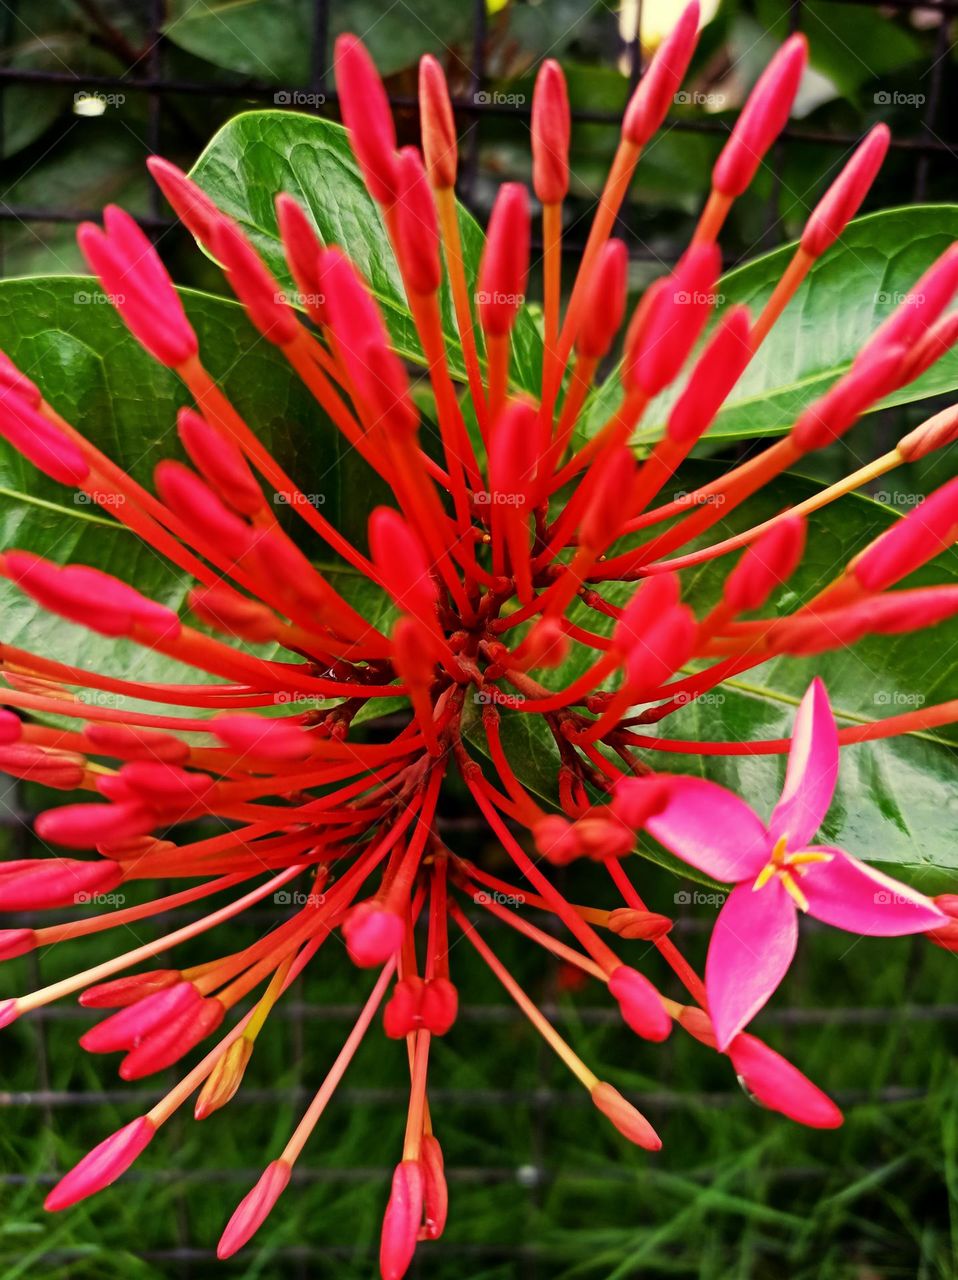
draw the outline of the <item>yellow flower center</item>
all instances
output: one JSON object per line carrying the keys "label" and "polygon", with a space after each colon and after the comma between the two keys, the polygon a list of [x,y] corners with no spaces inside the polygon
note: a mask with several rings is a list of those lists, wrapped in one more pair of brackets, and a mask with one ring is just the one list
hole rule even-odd
{"label": "yellow flower center", "polygon": [[775,845],[768,862],[759,873],[753,885],[753,891],[761,890],[775,875],[781,880],[784,887],[801,911],[808,912],[809,903],[799,884],[799,879],[806,874],[809,866],[819,863],[831,861],[833,855],[821,852],[803,851],[789,852],[787,848],[787,836],[781,836]]}

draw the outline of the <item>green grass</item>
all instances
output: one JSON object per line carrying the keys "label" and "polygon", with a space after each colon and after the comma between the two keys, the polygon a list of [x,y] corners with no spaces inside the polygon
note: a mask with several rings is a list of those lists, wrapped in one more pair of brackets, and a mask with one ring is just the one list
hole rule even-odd
{"label": "green grass", "polygon": [[[430,1075],[435,1123],[450,1173],[451,1215],[443,1243],[420,1248],[414,1274],[426,1280],[509,1280],[530,1275],[565,1280],[684,1277],[702,1280],[941,1280],[958,1275],[954,1207],[958,1178],[958,1089],[949,1041],[955,1018],[920,1011],[950,1000],[955,959],[921,940],[883,943],[808,928],[794,973],[756,1028],[846,1105],[847,1124],[835,1133],[808,1132],[748,1101],[724,1061],[679,1032],[662,1047],[642,1043],[607,1016],[610,1005],[595,989],[558,997],[555,1015],[576,1048],[597,1072],[641,1099],[666,1144],[657,1156],[632,1149],[607,1123],[511,1006],[467,945],[456,945],[451,962],[466,1006],[458,1025],[434,1050]],[[187,1107],[158,1137],[127,1178],[91,1201],[52,1219],[40,1207],[46,1185],[101,1137],[148,1106],[163,1086],[118,1082],[113,1057],[93,1058],[76,1048],[76,1037],[91,1018],[73,1005],[45,1023],[46,1054],[41,1053],[40,1022],[25,1020],[3,1031],[1,1159],[3,1175],[24,1174],[24,1182],[0,1186],[0,1276],[160,1278],[218,1273],[229,1279],[303,1275],[363,1280],[374,1273],[379,1226],[389,1172],[401,1148],[405,1104],[382,1091],[405,1088],[404,1049],[373,1030],[300,1162],[299,1174],[252,1245],[227,1265],[174,1253],[185,1247],[210,1250],[231,1211],[266,1162],[278,1154],[303,1105],[341,1043],[357,1000],[370,986],[333,939],[319,956],[294,999],[329,1008],[325,1016],[276,1017],[260,1039],[242,1091],[227,1109],[198,1125]],[[556,1000],[554,966],[511,933],[487,928],[487,935],[538,999]],[[103,936],[54,948],[41,959],[46,982],[111,954],[116,941]],[[15,1092],[39,1089],[112,1092],[99,1105],[23,1105]],[[677,883],[658,870],[634,864],[654,904],[670,912]],[[625,957],[674,990],[644,943],[624,943]],[[31,985],[30,960],[4,966],[3,995]],[[708,911],[684,916],[694,927],[681,940],[701,961]],[[263,929],[263,917],[233,928],[230,949]],[[209,954],[206,944],[190,949],[191,960]],[[603,887],[593,899],[613,901]]]}

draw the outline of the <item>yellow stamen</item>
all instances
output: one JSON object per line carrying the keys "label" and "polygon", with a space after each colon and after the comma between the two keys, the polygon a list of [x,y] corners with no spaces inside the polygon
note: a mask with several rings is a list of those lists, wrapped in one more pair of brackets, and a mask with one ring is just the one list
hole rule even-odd
{"label": "yellow stamen", "polygon": [[790,872],[786,871],[780,873],[780,877],[786,890],[793,899],[798,907],[803,913],[807,913],[809,907],[809,903],[807,898]]}

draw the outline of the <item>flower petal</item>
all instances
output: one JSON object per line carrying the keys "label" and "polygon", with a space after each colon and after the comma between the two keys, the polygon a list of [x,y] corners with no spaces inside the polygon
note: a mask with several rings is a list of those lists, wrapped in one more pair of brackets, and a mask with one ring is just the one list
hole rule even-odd
{"label": "flower petal", "polygon": [[832,861],[809,865],[799,884],[809,903],[809,914],[827,924],[855,933],[876,936],[898,936],[927,931],[941,925],[947,918],[930,899],[900,882],[866,865],[840,849],[827,846],[818,846],[809,851],[829,853]]}
{"label": "flower petal", "polygon": [[769,883],[756,891],[750,883],[739,885],[729,896],[718,917],[711,939],[706,965],[706,985],[709,1007],[719,1050],[724,1051],[733,1039],[765,1004],[781,982],[795,954],[797,939],[796,908],[779,877],[775,875]]}
{"label": "flower petal", "polygon": [[800,849],[810,841],[820,827],[830,805],[837,781],[839,752],[837,729],[824,684],[816,677],[803,698],[796,716],[783,791],[770,820],[769,827],[773,843],[783,836],[787,837],[788,847],[793,850]]}
{"label": "flower petal", "polygon": [[692,866],[721,881],[736,882],[753,878],[769,858],[770,845],[765,827],[758,815],[736,795],[715,783],[699,778],[674,776],[663,779],[667,784],[667,798],[663,807],[646,820],[646,829],[665,847]]}

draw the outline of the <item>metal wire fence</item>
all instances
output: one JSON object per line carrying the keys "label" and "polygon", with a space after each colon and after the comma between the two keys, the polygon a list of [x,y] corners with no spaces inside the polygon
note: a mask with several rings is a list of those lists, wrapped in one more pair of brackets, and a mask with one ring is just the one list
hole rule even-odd
{"label": "metal wire fence", "polygon": [[[147,104],[143,156],[161,149],[170,97],[234,99],[237,104],[286,107],[274,84],[239,78],[232,80],[175,77],[167,73],[164,0],[146,0],[147,37],[141,54],[120,74],[81,74],[70,71],[0,65],[0,90],[15,86],[42,93],[53,87],[141,95]],[[958,153],[958,137],[949,136],[954,122],[941,116],[951,39],[949,19],[958,13],[958,0],[842,0],[862,7],[862,22],[874,21],[877,11],[930,11],[942,15],[926,75],[925,101],[909,135],[898,132],[891,146],[909,163],[910,185],[900,196],[922,201],[932,180],[949,179]],[[76,1008],[53,1006],[36,1015],[35,1087],[0,1094],[0,1109],[30,1109],[48,1130],[60,1124],[66,1110],[153,1101],[156,1092],[130,1087],[91,1089],[57,1088],[50,1083],[48,1035],[51,1025],[86,1017]],[[466,89],[454,102],[463,142],[459,197],[472,208],[478,199],[484,129],[497,117],[528,117],[528,104],[503,104],[482,91],[487,82],[486,51],[489,19],[485,0],[474,0]],[[569,1105],[569,1094],[554,1090],[543,1072],[529,1089],[431,1090],[437,1105],[451,1100],[475,1110],[519,1104],[535,1116],[535,1149],[543,1167],[524,1170],[524,1191],[532,1197],[549,1175],[545,1136],[552,1110]],[[314,0],[311,16],[309,76],[289,109],[336,117],[337,95],[331,81],[331,16],[337,0]],[[13,226],[72,224],[98,215],[99,210],[74,206],[51,190],[49,203],[21,204],[0,196],[0,271],[6,230]],[[301,1054],[307,1046],[311,1028],[323,1023],[345,1023],[355,1007],[299,995],[277,1009],[279,1020],[292,1024]],[[794,1008],[769,1015],[769,1022],[813,1027],[838,1018],[846,1026],[882,1023],[902,1014],[883,1007],[821,1010]],[[12,857],[29,857],[34,851],[29,812],[16,786],[0,801],[0,822]],[[143,1251],[141,1258],[180,1276],[205,1274],[213,1249],[192,1244],[185,1231],[177,1248]],[[239,1193],[254,1180],[260,1170],[203,1168],[190,1174],[150,1171],[131,1174],[133,1180],[177,1181],[185,1194],[196,1181],[235,1183]],[[635,1095],[640,1106],[658,1110],[696,1106],[726,1107],[737,1099],[735,1092],[695,1092],[664,1090]],[[507,1245],[437,1246],[469,1260],[507,1258],[525,1275],[536,1275],[537,1255],[532,1245],[516,1242]],[[285,1274],[307,1275],[316,1260],[348,1255],[349,1249],[307,1241],[274,1254]],[[517,1184],[517,1169],[507,1158],[498,1165],[452,1165],[447,1172],[453,1185]],[[795,123],[786,129],[779,147],[824,146],[841,155],[858,137],[844,130],[820,131]],[[388,1171],[384,1166],[325,1169],[307,1161],[296,1173],[297,1182],[375,1179],[385,1187]],[[632,84],[642,75],[641,12],[636,37],[623,47],[609,12],[609,59],[626,59]],[[402,1108],[408,1093],[399,1080],[395,1089],[342,1089],[341,1100]],[[465,1004],[463,1022],[499,1026],[518,1018],[512,1004]],[[268,1105],[309,1095],[306,1089],[253,1088],[243,1090],[243,1104]],[[157,189],[141,224],[157,236],[174,225]],[[21,18],[28,23],[42,5],[2,3],[0,43]],[[909,1008],[909,1019],[948,1022],[958,1021],[958,1005],[948,1003]],[[702,113],[696,119],[685,116],[671,127],[704,134],[723,133],[728,126]],[[0,1187],[53,1182],[55,1170],[26,1175],[7,1168],[0,1172]],[[600,1025],[612,1019],[610,1009],[579,1002],[575,1015],[583,1025]],[[619,115],[602,110],[576,110],[575,124],[616,124]],[[763,236],[768,243],[781,236],[775,199],[770,199]],[[891,1084],[880,1095],[890,1102],[918,1095],[921,1091]],[[805,7],[803,0],[790,0],[789,26],[802,30]],[[640,237],[628,234],[629,208],[623,215],[626,240],[636,258],[645,251]],[[46,1266],[69,1265],[75,1255],[65,1249],[45,1256]],[[794,1181],[817,1176],[817,1171],[796,1166],[781,1171]],[[29,961],[38,986],[44,979],[43,955]],[[393,97],[396,108],[410,108],[414,101],[402,93]],[[546,1012],[562,1021],[563,1008],[546,1003]],[[2,136],[6,93],[0,91],[0,132]],[[678,927],[688,933],[697,923],[689,920]],[[274,917],[262,912],[257,918],[262,926]],[[578,248],[574,234],[565,247]]]}

